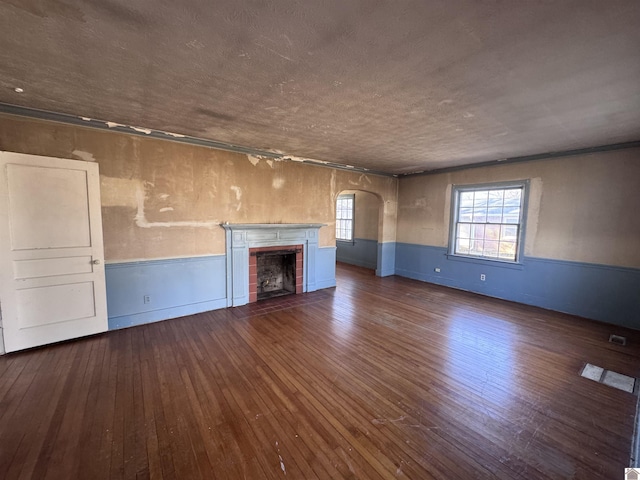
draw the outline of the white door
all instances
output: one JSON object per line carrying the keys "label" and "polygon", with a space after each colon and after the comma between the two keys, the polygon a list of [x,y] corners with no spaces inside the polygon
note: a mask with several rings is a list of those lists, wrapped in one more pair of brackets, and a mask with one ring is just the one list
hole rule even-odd
{"label": "white door", "polygon": [[98,165],[94,163],[5,152],[0,152],[0,309],[5,350],[9,352],[106,331],[107,319]]}

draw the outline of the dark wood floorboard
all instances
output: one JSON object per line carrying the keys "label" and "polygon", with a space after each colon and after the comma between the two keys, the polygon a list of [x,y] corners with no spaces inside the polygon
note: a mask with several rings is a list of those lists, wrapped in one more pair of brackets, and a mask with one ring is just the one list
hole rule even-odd
{"label": "dark wood floorboard", "polygon": [[[0,357],[0,478],[13,479],[444,479],[620,479],[629,461],[637,397],[578,376],[586,362],[635,377],[640,376],[640,332],[397,277],[377,278],[368,270],[339,264],[336,289],[272,299],[243,307],[216,311],[138,327]],[[610,332],[629,337],[628,347],[607,342]]]}

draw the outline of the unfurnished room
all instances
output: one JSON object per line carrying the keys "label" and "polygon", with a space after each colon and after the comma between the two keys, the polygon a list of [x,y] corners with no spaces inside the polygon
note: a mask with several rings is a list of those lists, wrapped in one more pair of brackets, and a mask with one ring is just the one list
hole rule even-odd
{"label": "unfurnished room", "polygon": [[0,0],[0,477],[4,479],[513,479],[637,480],[640,476],[640,5],[637,0],[451,0],[252,0],[87,0]]}

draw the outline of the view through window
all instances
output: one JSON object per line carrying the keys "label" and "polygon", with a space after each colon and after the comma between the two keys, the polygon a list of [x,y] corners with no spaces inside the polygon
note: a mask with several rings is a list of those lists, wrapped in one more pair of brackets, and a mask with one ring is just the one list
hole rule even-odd
{"label": "view through window", "polygon": [[519,183],[502,186],[476,187],[454,187],[454,203],[455,213],[451,235],[453,242],[451,254],[483,258],[511,262],[518,261],[519,250],[522,230],[523,206],[525,194],[525,183]]}

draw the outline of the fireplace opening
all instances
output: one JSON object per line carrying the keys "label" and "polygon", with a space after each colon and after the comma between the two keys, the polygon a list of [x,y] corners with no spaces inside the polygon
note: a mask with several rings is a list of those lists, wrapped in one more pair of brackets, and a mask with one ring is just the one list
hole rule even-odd
{"label": "fireplace opening", "polygon": [[259,300],[296,293],[296,250],[279,250],[275,251],[265,251],[256,253],[257,276],[257,300]]}

